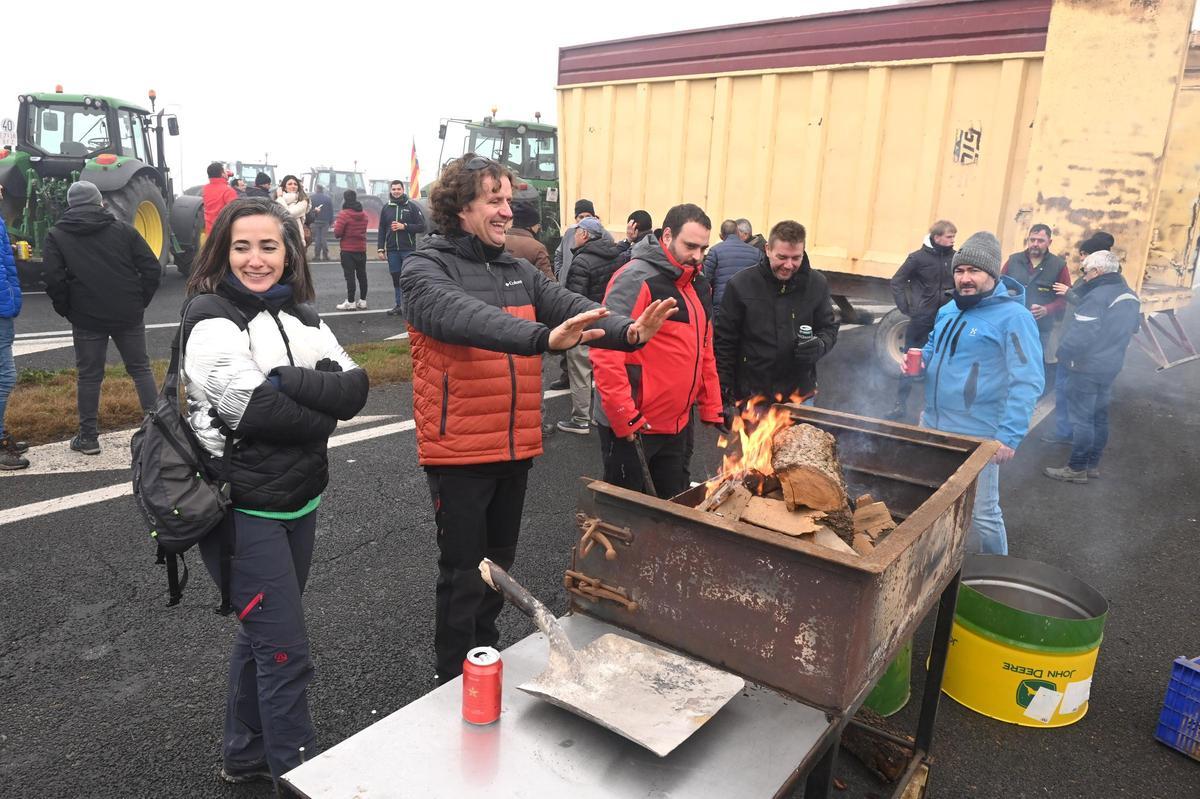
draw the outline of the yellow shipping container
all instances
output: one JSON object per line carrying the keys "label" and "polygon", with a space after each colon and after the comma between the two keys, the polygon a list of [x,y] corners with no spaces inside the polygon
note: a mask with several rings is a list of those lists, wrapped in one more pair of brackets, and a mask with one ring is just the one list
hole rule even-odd
{"label": "yellow shipping container", "polygon": [[[561,49],[558,86],[563,208],[587,196],[610,228],[620,229],[629,211],[644,207],[657,221],[676,202],[696,202],[714,219],[748,217],[762,233],[788,217],[806,224],[813,265],[827,273],[844,313],[854,314],[844,297],[891,302],[886,282],[936,218],[954,220],[962,236],[981,229],[995,231],[1008,253],[1020,250],[1029,225],[1044,221],[1055,231],[1053,249],[1072,260],[1076,245],[1097,229],[1113,233],[1128,281],[1144,298],[1146,312],[1159,311],[1174,325],[1173,310],[1189,303],[1196,269],[1197,210],[1200,199],[1200,75],[1191,69],[1180,93],[1194,0],[1130,3],[1125,0],[956,0],[743,25]],[[879,334],[894,343],[899,332],[891,325]],[[1185,354],[1196,354],[1184,336]]]}

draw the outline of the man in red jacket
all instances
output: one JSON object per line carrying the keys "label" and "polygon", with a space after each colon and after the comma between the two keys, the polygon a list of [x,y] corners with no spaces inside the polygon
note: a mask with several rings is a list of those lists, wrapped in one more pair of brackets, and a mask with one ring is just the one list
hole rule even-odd
{"label": "man in red jacket", "polygon": [[711,221],[698,205],[684,204],[670,208],[663,222],[661,240],[650,233],[633,248],[632,259],[613,276],[603,303],[611,313],[635,318],[653,301],[674,298],[678,309],[653,339],[637,352],[591,349],[590,355],[599,402],[593,403],[601,444],[605,481],[650,494],[644,483],[638,447],[643,447],[656,494],[665,498],[684,491],[690,484],[691,407],[698,403],[702,422],[716,426],[723,424],[722,406],[713,348],[712,313],[692,284],[700,273],[711,233]]}
{"label": "man in red jacket", "polygon": [[225,167],[219,162],[213,162],[207,167],[208,183],[202,190],[202,194],[205,222],[205,234],[209,233],[215,220],[223,208],[231,202],[238,199],[238,193],[227,182]]}

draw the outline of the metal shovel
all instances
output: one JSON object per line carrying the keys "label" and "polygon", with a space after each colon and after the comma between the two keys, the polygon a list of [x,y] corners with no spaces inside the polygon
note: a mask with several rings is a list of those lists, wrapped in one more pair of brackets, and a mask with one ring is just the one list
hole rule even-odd
{"label": "metal shovel", "polygon": [[614,634],[605,634],[576,651],[552,613],[502,569],[485,558],[478,567],[485,582],[532,618],[549,641],[549,662],[542,674],[517,688],[604,726],[664,758],[715,714],[744,687],[744,680],[695,660]]}

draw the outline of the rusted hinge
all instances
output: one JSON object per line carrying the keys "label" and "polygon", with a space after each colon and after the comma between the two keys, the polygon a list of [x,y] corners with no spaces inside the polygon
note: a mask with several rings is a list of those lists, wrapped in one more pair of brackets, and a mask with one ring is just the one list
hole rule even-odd
{"label": "rusted hinge", "polygon": [[632,532],[627,528],[619,528],[595,518],[579,512],[576,519],[583,532],[578,545],[579,557],[584,559],[597,543],[605,549],[604,559],[611,561],[617,559],[617,553],[612,544],[612,539],[627,546],[633,541]]}
{"label": "rusted hinge", "polygon": [[602,583],[599,579],[574,570],[567,570],[564,575],[564,586],[571,593],[590,602],[595,603],[601,600],[611,601],[624,607],[627,611],[634,612],[638,610],[639,604],[629,598],[628,593],[623,589]]}

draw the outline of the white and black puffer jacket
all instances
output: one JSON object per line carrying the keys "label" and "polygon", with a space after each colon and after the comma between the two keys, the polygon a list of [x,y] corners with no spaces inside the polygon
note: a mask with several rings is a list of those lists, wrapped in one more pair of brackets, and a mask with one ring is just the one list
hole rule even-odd
{"label": "white and black puffer jacket", "polygon": [[[218,295],[199,295],[187,307],[181,376],[187,395],[189,424],[212,459],[210,465],[214,474],[220,474],[226,438],[221,428],[232,430],[236,439],[228,478],[235,507],[288,513],[302,507],[322,492],[328,481],[327,440],[339,421],[354,417],[365,404],[370,383],[365,372],[357,366],[310,305],[295,305],[289,298],[274,308],[260,297],[222,283]],[[313,367],[327,359],[343,371],[318,371]]]}

